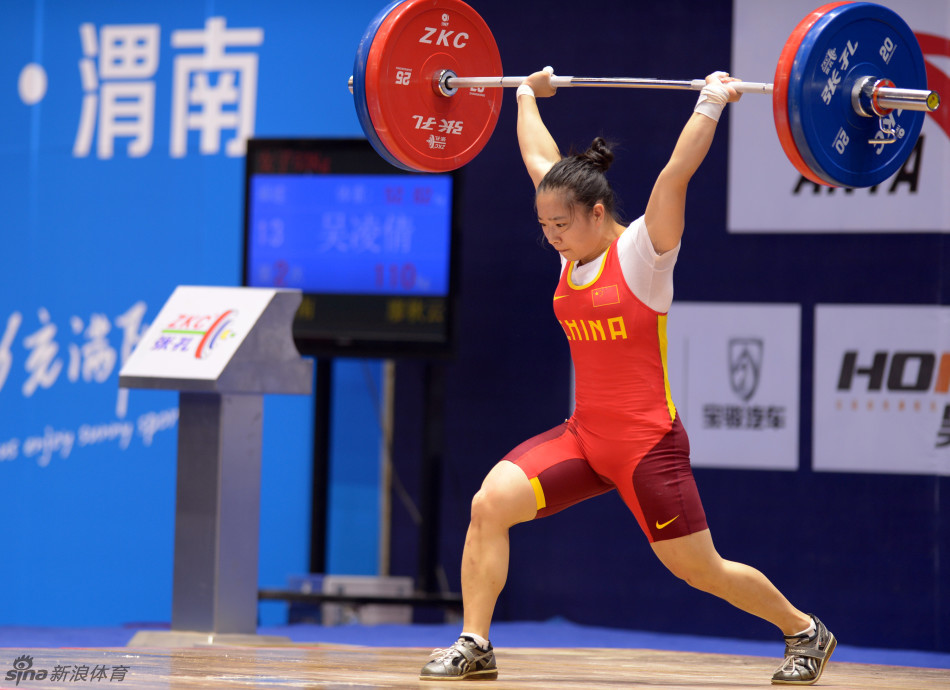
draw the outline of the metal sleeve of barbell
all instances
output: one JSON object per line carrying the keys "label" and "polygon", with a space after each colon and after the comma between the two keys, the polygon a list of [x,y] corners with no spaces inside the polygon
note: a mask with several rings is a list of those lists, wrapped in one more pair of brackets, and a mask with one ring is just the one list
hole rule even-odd
{"label": "metal sleeve of barbell", "polygon": [[885,108],[932,112],[938,108],[940,103],[940,96],[936,91],[908,89],[891,87],[878,87],[874,91],[876,101],[878,105]]}
{"label": "metal sleeve of barbell", "polygon": [[[551,76],[551,85],[556,88],[571,87],[606,87],[701,91],[705,83],[703,79],[685,80],[668,80],[647,78]],[[481,88],[516,87],[523,83],[527,77],[448,77],[445,84],[449,88]],[[754,93],[771,94],[773,87],[771,83],[749,82],[731,82],[739,93]]]}

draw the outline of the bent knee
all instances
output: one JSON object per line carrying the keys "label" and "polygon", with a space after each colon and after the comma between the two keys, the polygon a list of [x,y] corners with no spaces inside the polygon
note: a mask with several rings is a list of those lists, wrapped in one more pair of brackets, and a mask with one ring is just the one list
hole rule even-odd
{"label": "bent knee", "polygon": [[471,519],[473,523],[510,525],[532,519],[536,512],[536,502],[533,489],[529,481],[520,469],[512,465],[513,470],[493,470],[486,478],[479,490],[472,499],[471,508]]}
{"label": "bent knee", "polygon": [[670,568],[670,570],[674,576],[683,581],[690,586],[699,589],[703,589],[700,585],[702,579],[702,575],[700,572],[687,568],[677,567],[675,568]]}
{"label": "bent knee", "polygon": [[493,502],[491,495],[482,488],[474,495],[471,504],[471,522],[476,523],[480,523],[490,519],[494,512],[492,508]]}
{"label": "bent knee", "polygon": [[703,563],[677,563],[666,565],[673,575],[682,580],[692,587],[702,591],[708,592],[717,590],[721,572],[715,564]]}
{"label": "bent knee", "polygon": [[474,496],[471,503],[471,521],[479,523],[494,523],[511,522],[508,514],[512,512],[511,507],[512,500],[511,492],[501,487],[487,484],[482,486]]}

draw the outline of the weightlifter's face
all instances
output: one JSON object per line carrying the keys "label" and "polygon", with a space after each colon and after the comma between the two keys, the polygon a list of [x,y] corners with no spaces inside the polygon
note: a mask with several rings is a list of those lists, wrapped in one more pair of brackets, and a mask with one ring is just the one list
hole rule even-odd
{"label": "weightlifter's face", "polygon": [[582,264],[599,256],[605,250],[604,210],[602,205],[597,204],[592,211],[568,203],[561,194],[554,192],[542,192],[537,195],[536,200],[538,219],[545,237],[552,247],[568,261],[580,260]]}

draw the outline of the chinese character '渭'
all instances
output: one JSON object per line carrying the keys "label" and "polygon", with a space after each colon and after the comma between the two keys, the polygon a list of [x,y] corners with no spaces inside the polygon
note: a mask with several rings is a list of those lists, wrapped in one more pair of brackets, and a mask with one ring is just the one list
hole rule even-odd
{"label": "chinese character '\u6e2d'", "polygon": [[151,150],[154,127],[155,84],[151,80],[158,68],[160,27],[155,24],[103,25],[98,35],[94,24],[84,23],[80,26],[80,37],[84,56],[80,61],[80,76],[84,93],[79,126],[73,148],[74,157],[85,157],[90,153],[93,137],[97,135],[97,157],[101,159],[113,158],[115,138],[120,137],[132,138],[127,150],[130,157],[142,157]]}

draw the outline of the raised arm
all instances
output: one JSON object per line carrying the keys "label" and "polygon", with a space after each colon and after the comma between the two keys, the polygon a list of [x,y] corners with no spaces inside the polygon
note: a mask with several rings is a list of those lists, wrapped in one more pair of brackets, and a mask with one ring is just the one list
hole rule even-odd
{"label": "raised arm", "polygon": [[550,83],[550,76],[553,70],[546,68],[529,76],[518,90],[517,99],[518,104],[517,133],[521,153],[529,175],[536,189],[549,169],[561,158],[557,145],[541,119],[537,104],[536,98],[553,96],[556,90]]}
{"label": "raised arm", "polygon": [[680,242],[685,226],[685,202],[688,183],[706,156],[713,140],[721,111],[727,102],[737,101],[740,95],[728,84],[736,80],[721,72],[706,76],[707,85],[703,90],[695,110],[681,132],[670,159],[657,178],[645,211],[645,223],[655,250],[660,254],[673,249]]}

